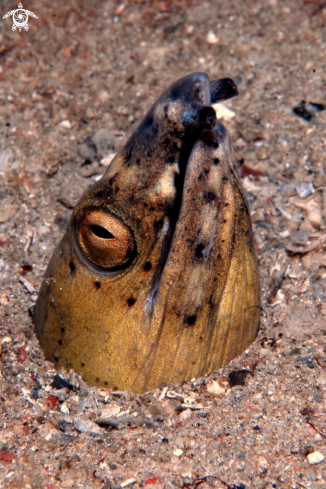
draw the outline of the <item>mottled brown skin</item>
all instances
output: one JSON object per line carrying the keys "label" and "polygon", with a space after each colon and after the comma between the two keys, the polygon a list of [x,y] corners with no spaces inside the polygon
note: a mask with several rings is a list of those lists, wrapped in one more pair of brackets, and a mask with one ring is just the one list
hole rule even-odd
{"label": "mottled brown skin", "polygon": [[[247,203],[240,184],[228,133],[219,121],[209,103],[234,96],[231,80],[210,83],[206,73],[194,73],[178,81],[162,94],[120,153],[116,156],[103,177],[81,199],[74,211],[64,237],[54,253],[44,278],[34,314],[35,329],[46,357],[58,367],[73,368],[91,384],[141,393],[151,389],[179,383],[207,373],[226,364],[250,345],[258,331],[260,312],[260,285]],[[118,230],[121,222],[121,255],[118,241],[103,240],[82,227],[99,218],[110,233],[111,220]],[[114,254],[110,247],[99,266],[88,257],[99,256],[91,250],[93,240],[104,248],[114,244]],[[91,244],[80,244],[84,234]],[[91,254],[84,256],[89,245]]]}

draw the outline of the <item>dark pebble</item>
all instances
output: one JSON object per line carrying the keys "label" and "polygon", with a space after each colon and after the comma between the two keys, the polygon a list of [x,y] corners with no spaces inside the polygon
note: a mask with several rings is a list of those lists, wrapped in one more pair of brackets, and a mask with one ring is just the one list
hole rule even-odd
{"label": "dark pebble", "polygon": [[244,386],[245,384],[245,380],[248,374],[254,375],[248,370],[242,369],[243,370],[238,370],[230,372],[228,376],[228,381],[231,388],[237,385]]}
{"label": "dark pebble", "polygon": [[313,117],[315,115],[309,111],[305,108],[306,103],[305,101],[301,101],[299,105],[297,107],[293,108],[293,113],[299,117],[309,122]]}
{"label": "dark pebble", "polygon": [[56,374],[52,383],[51,382],[51,387],[52,387],[59,390],[65,387],[65,388],[69,388],[67,389],[71,390],[75,387],[73,385],[60,376],[61,375]]}

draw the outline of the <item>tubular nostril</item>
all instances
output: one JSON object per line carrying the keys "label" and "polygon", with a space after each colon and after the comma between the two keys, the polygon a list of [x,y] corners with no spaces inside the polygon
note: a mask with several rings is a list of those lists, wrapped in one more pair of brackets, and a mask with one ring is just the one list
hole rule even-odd
{"label": "tubular nostril", "polygon": [[114,235],[111,234],[108,230],[101,226],[97,225],[90,225],[90,229],[93,233],[96,236],[100,238],[109,240],[111,239],[115,239]]}

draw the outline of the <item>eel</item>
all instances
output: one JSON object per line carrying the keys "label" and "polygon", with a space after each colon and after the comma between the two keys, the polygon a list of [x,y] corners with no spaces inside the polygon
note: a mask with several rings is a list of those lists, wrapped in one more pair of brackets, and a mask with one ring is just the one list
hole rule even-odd
{"label": "eel", "polygon": [[236,84],[229,78],[210,81],[206,73],[198,72],[184,76],[163,92],[111,163],[103,177],[84,194],[73,211],[64,236],[54,252],[43,279],[33,316],[36,334],[46,357],[58,368],[75,369],[90,384],[114,390],[128,390],[139,393],[185,382],[213,371],[225,365],[247,348],[255,338],[259,327],[260,309],[260,281],[247,200],[241,185],[228,131],[217,119],[213,104],[238,95]]}

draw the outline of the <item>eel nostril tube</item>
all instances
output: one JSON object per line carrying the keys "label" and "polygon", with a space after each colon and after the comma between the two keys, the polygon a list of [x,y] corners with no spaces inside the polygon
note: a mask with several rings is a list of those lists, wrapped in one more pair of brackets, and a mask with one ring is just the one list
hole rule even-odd
{"label": "eel nostril tube", "polygon": [[221,102],[237,96],[239,93],[237,86],[233,80],[229,78],[222,78],[224,79],[214,80],[210,81],[211,95],[211,103],[213,104]]}

